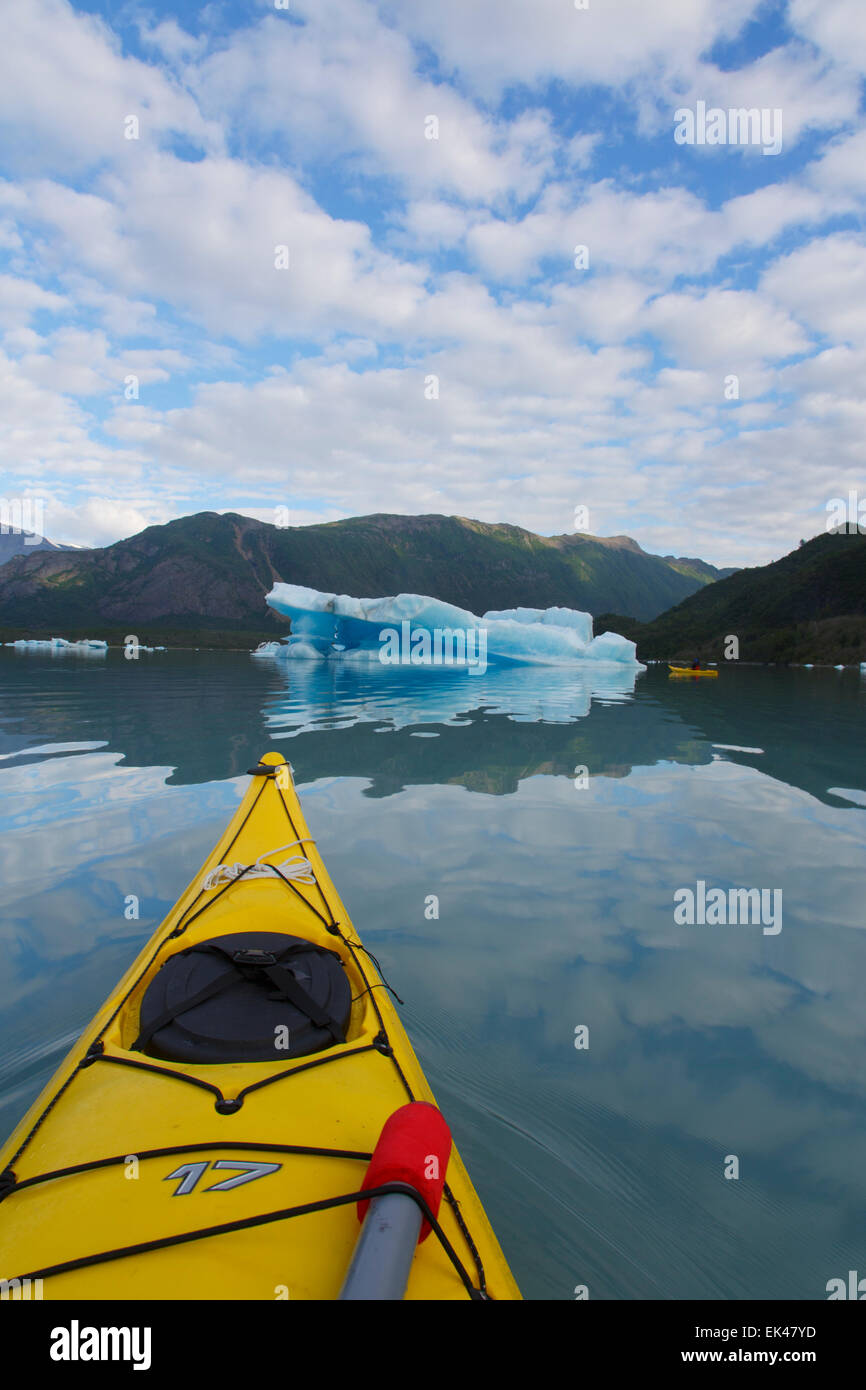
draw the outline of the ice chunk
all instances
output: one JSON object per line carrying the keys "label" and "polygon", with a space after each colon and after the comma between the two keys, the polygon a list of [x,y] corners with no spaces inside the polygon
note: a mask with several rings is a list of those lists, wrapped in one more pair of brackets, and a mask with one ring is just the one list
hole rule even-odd
{"label": "ice chunk", "polygon": [[427,595],[407,594],[371,599],[321,592],[306,587],[279,583],[266,595],[268,604],[277,612],[292,619],[292,636],[287,643],[264,645],[256,654],[301,659],[382,660],[384,664],[465,666],[477,671],[489,661],[559,665],[585,661],[625,664],[642,669],[636,659],[635,643],[614,633],[605,633],[593,639],[591,615],[562,607],[543,609],[521,608],[486,612],[482,617]]}
{"label": "ice chunk", "polygon": [[285,651],[286,655],[295,659],[323,659],[324,655],[322,651],[312,644],[307,642],[301,637],[298,641],[286,646]]}
{"label": "ice chunk", "polygon": [[528,625],[541,623],[549,626],[569,628],[575,630],[582,641],[587,644],[591,641],[593,624],[591,615],[580,611],[559,607],[544,609],[520,607],[508,610],[489,611],[482,616],[485,621],[508,620]]}
{"label": "ice chunk", "polygon": [[70,653],[81,655],[104,655],[108,648],[107,642],[100,639],[83,639],[72,641],[57,637],[46,639],[20,639],[3,644],[19,651],[37,651],[46,652],[54,656]]}
{"label": "ice chunk", "polygon": [[635,643],[617,634],[610,632],[606,632],[592,639],[587,650],[587,655],[599,660],[636,662],[636,647]]}

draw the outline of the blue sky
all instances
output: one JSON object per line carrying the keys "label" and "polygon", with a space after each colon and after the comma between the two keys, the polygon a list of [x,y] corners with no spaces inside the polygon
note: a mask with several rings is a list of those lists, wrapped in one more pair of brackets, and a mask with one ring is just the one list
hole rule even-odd
{"label": "blue sky", "polygon": [[[866,487],[863,457],[866,349],[865,126],[866,19],[861,0],[590,0],[585,10],[566,0],[329,0],[187,6],[44,3],[11,8],[0,63],[0,497],[43,499],[46,534],[74,544],[106,544],[152,523],[199,510],[236,510],[268,520],[288,506],[294,525],[378,511],[453,513],[562,535],[585,506],[593,534],[630,534],[648,549],[735,564],[764,563],[824,528],[829,500]],[[678,112],[723,111],[719,143],[676,143]],[[745,141],[726,114],[750,109],[781,134],[781,151],[765,154],[758,125]]]}

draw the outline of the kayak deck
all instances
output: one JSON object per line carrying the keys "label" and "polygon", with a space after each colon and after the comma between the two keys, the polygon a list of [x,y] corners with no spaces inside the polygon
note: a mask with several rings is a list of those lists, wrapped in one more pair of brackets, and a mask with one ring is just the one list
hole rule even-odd
{"label": "kayak deck", "polygon": [[[359,1232],[356,1198],[384,1122],[409,1100],[435,1101],[384,985],[345,912],[307,828],[289,770],[280,754],[267,754],[220,843],[0,1153],[0,1278],[42,1278],[45,1299],[337,1299]],[[197,943],[245,930],[299,937],[338,954],[351,986],[351,1010],[344,1039],[311,1056],[249,1062],[177,1063],[138,1052],[140,1001],[168,957]],[[518,1299],[519,1291],[455,1146],[448,1167],[438,1226],[416,1250],[406,1292],[408,1300]],[[312,884],[276,876],[239,878],[205,889],[204,878],[223,863],[277,862],[288,842],[299,842],[315,878]]]}

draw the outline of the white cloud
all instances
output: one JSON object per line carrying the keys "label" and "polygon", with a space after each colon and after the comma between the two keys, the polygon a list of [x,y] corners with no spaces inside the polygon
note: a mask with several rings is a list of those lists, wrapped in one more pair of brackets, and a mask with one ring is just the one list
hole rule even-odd
{"label": "white cloud", "polygon": [[[168,300],[219,336],[249,339],[263,333],[302,336],[349,330],[397,333],[422,296],[423,269],[377,250],[365,223],[332,219],[289,174],[274,169],[252,168],[236,160],[217,158],[190,164],[167,154],[143,157],[133,178],[117,176],[106,182],[102,195],[84,194],[42,179],[28,188],[29,216],[50,230],[58,269],[72,260],[90,276],[100,275],[114,293]],[[276,269],[276,247],[288,247],[289,269]]]}
{"label": "white cloud", "polygon": [[183,30],[174,18],[170,18],[150,26],[145,20],[139,21],[139,32],[143,42],[158,52],[163,58],[174,63],[190,60],[203,54],[207,46],[207,39],[203,36],[194,36]]}
{"label": "white cloud", "polygon": [[[546,111],[528,111],[509,122],[496,122],[448,85],[419,76],[416,55],[407,37],[379,22],[375,7],[366,3],[308,4],[301,0],[294,12],[305,21],[299,26],[273,14],[236,36],[233,43],[208,57],[187,74],[205,113],[215,120],[227,118],[241,130],[279,137],[289,159],[308,163],[349,159],[362,173],[396,175],[411,189],[454,193],[469,201],[489,201],[505,196],[526,197],[537,191],[552,165],[556,144]],[[587,148],[578,145],[576,153],[585,157]]]}
{"label": "white cloud", "polygon": [[679,0],[620,0],[614,4],[592,4],[584,11],[558,0],[534,0],[531,6],[520,0],[440,0],[434,8],[418,4],[413,0],[392,0],[388,8],[397,15],[405,31],[431,44],[449,70],[490,98],[512,84],[533,85],[557,77],[570,83],[621,86],[644,74],[657,83],[662,71],[688,69],[718,36],[734,36],[745,21],[759,8],[759,0],[730,0],[722,6],[711,0],[693,0],[686,6]]}
{"label": "white cloud", "polygon": [[756,293],[713,289],[705,293],[668,294],[655,299],[642,316],[642,320],[662,343],[672,351],[679,363],[705,369],[710,367],[735,373],[745,372],[757,365],[789,357],[806,350],[811,342],[800,326],[786,313]]}
{"label": "white cloud", "polygon": [[[0,351],[0,457],[3,461],[5,493],[37,489],[41,494],[56,490],[59,478],[63,478],[65,486],[73,488],[90,477],[103,477],[119,487],[127,470],[138,471],[141,456],[96,442],[92,436],[94,420],[77,401],[64,394],[49,372],[30,369]],[[82,370],[86,386],[92,385],[91,374],[94,368],[85,366]],[[74,362],[67,364],[67,370],[73,375],[77,368]]]}
{"label": "white cloud", "polygon": [[0,327],[7,329],[29,322],[35,312],[39,310],[46,310],[54,314],[71,306],[66,298],[44,289],[34,282],[21,277],[0,274]]}
{"label": "white cloud", "polygon": [[[130,58],[104,22],[49,0],[15,13],[0,58],[0,126],[22,181],[0,183],[0,243],[11,253],[0,283],[0,448],[13,483],[50,489],[71,539],[94,538],[199,507],[291,505],[312,518],[378,510],[451,511],[558,533],[569,529],[576,503],[589,504],[595,530],[638,533],[644,544],[755,563],[807,533],[821,493],[862,471],[865,252],[859,235],[820,228],[863,208],[866,134],[855,125],[858,42],[843,44],[848,0],[791,0],[791,19],[802,37],[730,72],[708,61],[716,37],[734,38],[759,1],[620,0],[578,12],[565,0],[440,0],[440,5],[294,0],[290,16],[255,8],[231,33],[190,35],[173,19],[137,22],[151,64]],[[639,144],[698,96],[718,105],[782,106],[787,154],[807,129],[833,132],[808,166],[759,156],[748,165],[730,149],[704,151],[701,191],[689,182],[695,162]],[[575,128],[569,104],[602,89],[607,128]],[[167,409],[122,398],[127,373],[166,388]],[[142,115],[141,140],[123,140],[123,115]],[[175,133],[205,153],[199,160],[178,158]],[[741,401],[723,399],[725,374],[740,375]],[[291,269],[274,268],[276,246],[288,246]],[[575,246],[589,247],[590,269],[574,267]],[[439,376],[439,400],[425,400],[424,381]],[[425,118],[436,115],[439,140],[425,139]],[[94,412],[107,402],[114,409],[103,431]],[[76,531],[70,519],[77,493],[85,499]],[[190,398],[176,390],[181,374],[193,380]]]}
{"label": "white cloud", "polygon": [[[220,126],[203,120],[192,97],[157,68],[122,55],[117,40],[101,20],[72,9],[64,0],[43,0],[37,5],[16,5],[5,8],[0,61],[0,129],[7,166],[24,173],[75,173],[109,159],[125,163],[177,131],[210,151],[221,147]],[[125,139],[124,120],[129,114],[140,117],[140,140]],[[23,127],[29,132],[26,141],[17,137]]]}
{"label": "white cloud", "polygon": [[821,192],[826,199],[829,193],[842,208],[854,206],[866,196],[866,130],[860,129],[855,134],[837,139],[818,160],[807,169],[806,176]]}
{"label": "white cloud", "polygon": [[483,271],[496,278],[519,280],[539,272],[543,261],[550,260],[554,279],[579,279],[584,272],[574,267],[576,247],[587,247],[592,269],[639,271],[660,284],[679,273],[700,274],[711,268],[730,243],[721,215],[708,211],[701,199],[683,188],[663,188],[642,193],[617,188],[607,179],[588,187],[584,198],[576,201],[562,185],[551,185],[531,212],[519,219],[489,218],[474,223],[465,234],[469,254]]}
{"label": "white cloud", "polygon": [[68,326],[43,336],[27,330],[7,335],[4,341],[8,352],[16,357],[16,371],[21,379],[68,397],[90,397],[109,394],[121,395],[128,375],[134,374],[141,385],[168,381],[172,374],[185,372],[193,365],[190,359],[174,349],[128,349],[116,354],[106,335],[100,330],[91,331]]}
{"label": "white cloud", "polygon": [[[667,85],[663,103],[644,102],[643,115],[648,128],[658,129],[664,118],[674,130],[674,110],[681,108],[695,109],[697,100],[705,101],[708,108],[780,111],[778,131],[782,147],[776,154],[764,155],[760,144],[705,145],[701,151],[705,159],[721,160],[739,152],[759,159],[764,163],[785,158],[809,129],[834,129],[857,118],[859,106],[859,82],[852,73],[831,66],[823,56],[814,54],[801,44],[773,50],[747,66],[726,72],[704,61],[692,69],[687,82]],[[662,104],[668,108],[663,118]]]}
{"label": "white cloud", "polygon": [[109,545],[121,537],[133,535],[150,525],[169,521],[176,513],[163,506],[155,505],[153,497],[148,495],[137,500],[123,501],[114,496],[86,496],[72,508],[49,496],[45,501],[45,530],[50,539],[63,543],[88,547]]}
{"label": "white cloud", "polygon": [[635,336],[640,330],[640,314],[651,292],[651,288],[634,276],[618,273],[602,276],[576,274],[574,285],[557,285],[552,294],[553,318],[562,331],[578,332],[594,342],[616,343]]}
{"label": "white cloud", "polygon": [[835,63],[860,73],[866,72],[866,26],[863,21],[863,8],[860,0],[789,0],[787,19],[791,26],[832,58]]}
{"label": "white cloud", "polygon": [[144,336],[150,337],[167,331],[159,324],[156,306],[144,299],[133,299],[106,289],[97,279],[74,270],[59,271],[59,277],[72,301],[82,309],[96,311],[106,332],[119,338]]}
{"label": "white cloud", "polygon": [[54,390],[68,396],[86,397],[104,393],[111,385],[112,375],[109,344],[104,334],[97,332],[91,333],[70,327],[60,329],[55,333],[39,341],[38,350],[24,353],[17,363],[21,376],[44,388]]}
{"label": "white cloud", "polygon": [[459,247],[465,238],[468,228],[477,217],[462,208],[440,200],[420,200],[410,202],[401,221],[406,235],[398,243],[405,249],[414,249],[416,253],[452,247]]}
{"label": "white cloud", "polygon": [[791,181],[782,183],[765,185],[749,193],[731,199],[722,207],[723,243],[726,250],[742,246],[764,247],[771,243],[788,228],[817,225],[850,204],[837,201],[835,209],[825,196],[799,182]]}
{"label": "white cloud", "polygon": [[764,291],[818,333],[829,336],[839,344],[866,346],[866,316],[863,311],[866,300],[866,242],[852,235],[839,234],[810,242],[776,261],[764,274],[762,284]]}

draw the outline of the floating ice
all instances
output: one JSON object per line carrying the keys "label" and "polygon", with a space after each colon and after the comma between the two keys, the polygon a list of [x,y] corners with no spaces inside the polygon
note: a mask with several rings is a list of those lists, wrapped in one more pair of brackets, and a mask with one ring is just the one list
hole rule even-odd
{"label": "floating ice", "polygon": [[37,650],[48,651],[54,654],[62,652],[69,652],[94,654],[107,652],[108,642],[98,639],[81,639],[73,641],[58,637],[53,637],[48,639],[21,639],[3,644],[18,650]]}
{"label": "floating ice", "polygon": [[593,637],[591,615],[560,607],[544,609],[519,608],[488,612],[481,616],[431,597],[409,593],[374,600],[320,592],[306,587],[279,583],[265,596],[270,607],[292,620],[292,637],[279,644],[262,644],[255,654],[300,659],[332,659],[412,666],[462,666],[480,673],[488,662],[562,665],[586,661],[623,664],[640,669],[634,642],[610,632]]}

